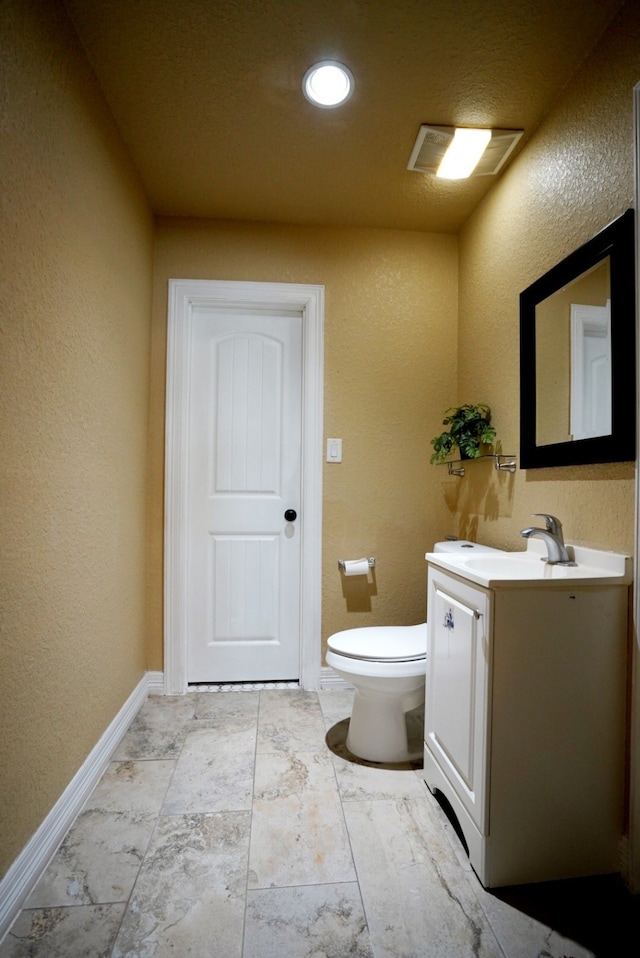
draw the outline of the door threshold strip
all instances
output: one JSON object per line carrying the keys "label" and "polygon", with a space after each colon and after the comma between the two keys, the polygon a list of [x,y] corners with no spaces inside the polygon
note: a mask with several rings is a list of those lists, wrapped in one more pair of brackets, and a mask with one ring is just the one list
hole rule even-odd
{"label": "door threshold strip", "polygon": [[191,691],[208,692],[250,691],[257,691],[277,689],[299,689],[301,684],[297,681],[265,681],[267,682],[241,683],[219,683],[215,684],[201,683],[190,683],[188,687]]}

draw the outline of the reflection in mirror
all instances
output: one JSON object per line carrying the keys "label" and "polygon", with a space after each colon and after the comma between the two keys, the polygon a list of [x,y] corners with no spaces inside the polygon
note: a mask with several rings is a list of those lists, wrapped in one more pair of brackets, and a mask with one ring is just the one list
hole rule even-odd
{"label": "reflection in mirror", "polygon": [[521,423],[520,464],[522,468],[633,460],[635,456],[635,270],[634,211],[630,209],[521,293],[520,307]]}
{"label": "reflection in mirror", "polygon": [[611,424],[610,262],[608,257],[536,305],[536,391],[538,399],[536,411],[536,445],[545,445],[611,434]]}

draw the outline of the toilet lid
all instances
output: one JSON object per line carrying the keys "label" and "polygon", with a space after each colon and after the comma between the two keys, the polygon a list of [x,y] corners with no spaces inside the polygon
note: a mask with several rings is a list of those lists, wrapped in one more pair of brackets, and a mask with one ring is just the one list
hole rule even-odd
{"label": "toilet lid", "polygon": [[396,662],[413,661],[426,658],[427,623],[411,626],[365,627],[347,630],[333,634],[327,640],[328,648],[340,655],[367,661],[381,661]]}

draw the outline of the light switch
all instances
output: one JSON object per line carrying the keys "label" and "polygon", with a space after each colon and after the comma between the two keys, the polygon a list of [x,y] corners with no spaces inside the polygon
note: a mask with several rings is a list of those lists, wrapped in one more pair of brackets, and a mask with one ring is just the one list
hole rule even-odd
{"label": "light switch", "polygon": [[342,439],[336,438],[327,438],[327,448],[326,461],[337,463],[342,462]]}

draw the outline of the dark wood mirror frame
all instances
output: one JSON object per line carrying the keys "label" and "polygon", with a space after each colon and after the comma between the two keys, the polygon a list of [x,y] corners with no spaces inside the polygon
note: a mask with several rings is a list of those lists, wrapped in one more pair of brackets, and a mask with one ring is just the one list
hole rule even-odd
{"label": "dark wood mirror frame", "polygon": [[[635,435],[636,358],[635,353],[635,235],[634,210],[629,209],[581,247],[569,255],[520,294],[520,469],[635,460]],[[610,435],[541,445],[537,443],[536,306],[592,268],[606,258],[610,257],[612,413],[612,430]]]}

